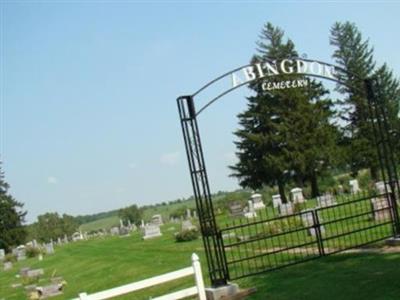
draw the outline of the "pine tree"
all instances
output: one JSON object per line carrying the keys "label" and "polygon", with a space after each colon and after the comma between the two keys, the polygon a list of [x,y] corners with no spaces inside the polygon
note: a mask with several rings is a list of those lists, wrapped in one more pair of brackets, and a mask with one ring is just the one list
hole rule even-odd
{"label": "pine tree", "polygon": [[4,174],[1,169],[1,164],[0,166],[0,248],[5,250],[10,251],[13,246],[17,246],[25,242],[25,238],[27,234],[24,226],[23,225],[26,212],[22,210],[23,204],[14,200],[12,196],[8,194],[9,185],[4,179]]}
{"label": "pine tree", "polygon": [[[371,126],[368,122],[368,103],[366,97],[365,88],[363,80],[372,76],[374,72],[375,64],[373,57],[373,48],[369,46],[369,40],[363,40],[362,35],[354,23],[347,22],[343,23],[336,22],[331,29],[330,43],[335,47],[333,57],[337,65],[345,70],[338,72],[338,79],[346,85],[338,84],[336,89],[341,93],[347,95],[344,101],[338,102],[343,108],[350,107],[350,109],[342,109],[341,118],[345,121],[347,125],[344,129],[344,135],[349,137],[348,142],[350,143],[347,154],[348,162],[351,166],[353,174],[356,175],[359,170],[365,168],[369,168],[371,173],[372,178],[376,179],[377,175],[378,161],[373,138],[374,137]],[[357,73],[357,77],[352,75]]]}
{"label": "pine tree", "polygon": [[[287,183],[292,180],[301,185],[306,181],[311,182],[313,196],[319,195],[317,177],[332,162],[335,134],[334,127],[328,122],[331,115],[330,106],[330,101],[321,99],[326,93],[322,85],[314,81],[309,81],[309,87],[283,90],[262,91],[261,82],[254,82],[249,87],[257,95],[248,97],[248,106],[245,112],[238,115],[240,128],[234,133],[237,137],[236,145],[237,149],[238,163],[230,168],[234,171],[232,176],[237,177],[241,186],[255,189],[267,185],[278,185],[280,195],[283,201],[287,201],[284,190]],[[261,62],[267,59],[277,61],[298,56],[294,44],[291,40],[284,41],[284,31],[268,23],[263,28],[258,45],[257,54],[252,58],[252,63]],[[274,81],[300,79],[306,79],[302,75],[286,74],[274,77]]]}

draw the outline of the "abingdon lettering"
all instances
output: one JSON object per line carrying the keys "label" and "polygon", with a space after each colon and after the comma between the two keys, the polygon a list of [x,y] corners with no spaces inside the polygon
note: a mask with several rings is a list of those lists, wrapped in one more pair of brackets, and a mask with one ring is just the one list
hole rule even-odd
{"label": "abingdon lettering", "polygon": [[232,87],[234,88],[240,85],[245,84],[258,79],[279,75],[290,74],[299,74],[321,76],[327,78],[336,79],[334,66],[314,61],[307,61],[300,59],[286,59],[279,61],[258,63],[244,67],[232,74]]}

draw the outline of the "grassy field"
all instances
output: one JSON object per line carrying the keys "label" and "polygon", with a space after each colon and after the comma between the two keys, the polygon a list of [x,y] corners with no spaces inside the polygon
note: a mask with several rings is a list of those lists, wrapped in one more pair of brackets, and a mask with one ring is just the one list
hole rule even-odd
{"label": "grassy field", "polygon": [[[11,288],[12,284],[18,283],[22,280],[15,276],[22,267],[43,268],[45,272],[44,280],[38,283],[43,284],[52,276],[62,276],[67,282],[64,294],[52,299],[72,299],[82,292],[91,293],[125,284],[189,266],[191,253],[195,252],[200,255],[204,271],[206,267],[201,240],[177,244],[173,238],[174,231],[179,230],[178,225],[169,224],[163,227],[163,236],[152,240],[142,241],[138,232],[126,238],[115,237],[72,243],[56,248],[56,253],[45,257],[43,261],[32,258],[14,264],[13,270],[0,272],[0,299],[11,300],[26,299],[23,287]],[[258,276],[252,277],[238,281],[242,287],[257,287],[258,291],[248,299],[375,299],[400,299],[400,286],[397,281],[400,276],[400,254],[342,254],[321,259]],[[190,277],[170,284],[118,298],[123,299],[147,300],[152,297],[190,286],[194,283]]]}

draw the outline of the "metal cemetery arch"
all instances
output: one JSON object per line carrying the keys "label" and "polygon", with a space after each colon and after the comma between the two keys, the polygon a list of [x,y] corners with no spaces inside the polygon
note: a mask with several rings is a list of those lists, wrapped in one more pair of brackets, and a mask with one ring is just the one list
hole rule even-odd
{"label": "metal cemetery arch", "polygon": [[[269,60],[263,61],[264,65],[258,64],[248,64],[230,71],[211,81],[191,95],[182,96],[177,99],[179,113],[194,194],[207,261],[210,279],[213,286],[225,285],[230,278],[226,255],[223,243],[222,234],[217,225],[212,202],[210,188],[204,158],[197,119],[198,115],[216,101],[236,89],[252,82],[263,80],[279,75],[289,74],[310,76],[328,80],[347,86],[345,83],[336,78],[336,71],[349,73],[337,66],[320,61],[301,58],[294,58],[277,61]],[[389,188],[385,185],[386,192],[390,197],[393,219],[393,236],[400,235],[400,226],[396,199],[396,195],[400,190],[395,161],[390,140],[390,131],[385,107],[379,103],[379,90],[376,92],[376,85],[373,79],[361,78],[355,74],[349,74],[354,78],[365,83],[365,90],[368,103],[368,113],[371,120],[378,154],[382,178],[385,182],[389,182],[391,193],[387,193]],[[195,101],[201,93],[209,88],[232,78],[232,86],[225,89],[215,95],[202,107],[197,111],[195,107]],[[297,64],[297,68],[292,68],[287,64]]]}

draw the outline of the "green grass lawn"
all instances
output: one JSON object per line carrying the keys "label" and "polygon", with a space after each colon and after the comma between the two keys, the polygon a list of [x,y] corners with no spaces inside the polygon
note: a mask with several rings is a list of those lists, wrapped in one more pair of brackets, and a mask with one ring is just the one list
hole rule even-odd
{"label": "green grass lawn", "polygon": [[248,299],[256,300],[323,300],[336,299],[345,300],[394,300],[400,299],[400,253],[392,254],[340,254],[316,260],[257,276],[244,279],[238,282],[243,286],[255,286],[259,291]]}
{"label": "green grass lawn", "polygon": [[[11,288],[11,284],[20,282],[21,279],[15,277],[21,267],[44,268],[46,280],[53,274],[63,277],[68,282],[63,295],[52,299],[72,299],[82,292],[92,293],[165,273],[189,266],[191,253],[195,252],[200,255],[204,271],[206,266],[201,240],[176,244],[172,236],[175,230],[179,230],[178,225],[169,224],[163,227],[163,236],[152,240],[142,241],[138,232],[127,238],[114,237],[73,243],[56,248],[56,253],[45,257],[41,262],[34,258],[16,263],[11,271],[0,271],[0,299],[11,300],[26,299],[23,288]],[[400,254],[339,254],[257,276],[249,277],[239,281],[240,287],[256,287],[259,291],[249,299],[363,299],[400,299]],[[139,300],[160,295],[191,286],[193,282],[192,277],[155,288],[117,298]]]}

